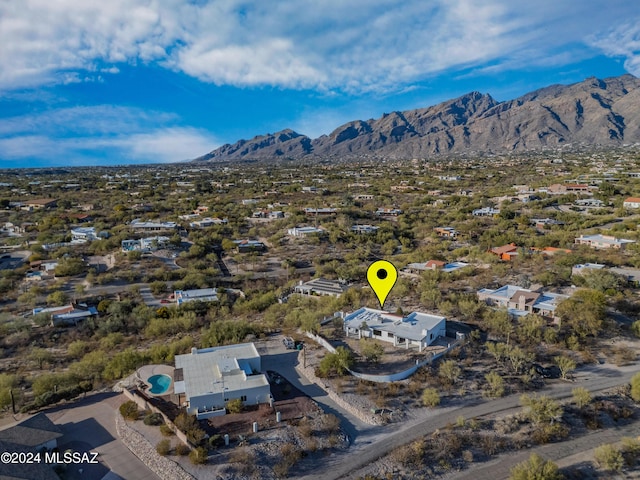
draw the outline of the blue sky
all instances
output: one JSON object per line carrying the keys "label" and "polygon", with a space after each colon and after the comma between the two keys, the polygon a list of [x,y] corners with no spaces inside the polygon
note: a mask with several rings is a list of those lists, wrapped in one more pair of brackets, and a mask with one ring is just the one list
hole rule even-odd
{"label": "blue sky", "polygon": [[602,78],[630,73],[640,76],[640,11],[633,1],[515,0],[338,0],[108,0],[11,0],[0,3],[0,168],[166,162],[192,158],[239,139],[290,128],[315,138],[350,120],[376,118],[385,112],[423,107],[476,90],[503,101],[552,83],[574,83],[592,75]]}

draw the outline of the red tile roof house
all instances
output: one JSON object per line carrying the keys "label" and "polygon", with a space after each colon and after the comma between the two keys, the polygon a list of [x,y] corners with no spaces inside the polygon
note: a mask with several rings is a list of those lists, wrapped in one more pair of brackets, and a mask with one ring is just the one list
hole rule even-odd
{"label": "red tile roof house", "polygon": [[517,249],[518,249],[517,245],[513,243],[499,247],[494,247],[489,250],[489,252],[497,256],[502,260],[507,261],[511,261],[512,257],[518,255]]}
{"label": "red tile roof house", "polygon": [[623,203],[623,207],[626,208],[640,208],[640,197],[630,197],[626,199],[625,199]]}

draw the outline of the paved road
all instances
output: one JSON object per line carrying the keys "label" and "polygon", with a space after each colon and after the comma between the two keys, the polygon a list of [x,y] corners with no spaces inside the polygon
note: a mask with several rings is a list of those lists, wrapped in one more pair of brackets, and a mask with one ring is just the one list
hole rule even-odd
{"label": "paved road", "polygon": [[[111,393],[90,395],[85,399],[79,400],[60,407],[56,407],[46,412],[53,422],[62,427],[64,434],[60,447],[64,448],[67,443],[77,451],[89,451],[99,452],[98,460],[102,462],[114,473],[123,479],[130,480],[159,480],[158,476],[150,470],[126,447],[117,434],[115,427],[115,417],[118,406],[124,401],[121,394]],[[100,479],[108,470],[103,467],[101,469],[94,467],[95,471],[85,470],[79,478],[95,478]],[[71,472],[75,474],[80,472]]]}
{"label": "paved road", "polygon": [[[505,415],[509,410],[520,409],[520,394],[489,401],[481,400],[475,404],[445,411],[441,415],[396,426],[388,427],[388,434],[381,437],[377,428],[361,432],[352,449],[344,455],[335,455],[316,467],[312,473],[303,477],[310,480],[331,480],[343,478],[358,478],[356,471],[382,457],[397,448],[456,421],[457,417],[472,418],[501,412]],[[574,387],[581,386],[593,392],[628,383],[630,379],[637,371],[637,365],[620,369],[606,364],[586,368],[576,375],[575,382],[560,382],[541,390],[546,394],[557,399],[569,398]]]}

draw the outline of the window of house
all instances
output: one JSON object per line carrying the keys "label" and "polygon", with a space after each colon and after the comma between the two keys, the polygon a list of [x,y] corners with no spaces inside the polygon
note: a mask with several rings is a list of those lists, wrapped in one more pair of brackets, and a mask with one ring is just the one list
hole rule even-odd
{"label": "window of house", "polygon": [[244,395],[240,397],[241,401],[245,402],[246,400],[247,402],[247,397],[248,396]]}
{"label": "window of house", "polygon": [[377,330],[373,330],[373,335],[376,336],[381,336],[382,332]]}
{"label": "window of house", "polygon": [[433,333],[431,333],[430,336],[430,340],[434,339],[433,338]]}
{"label": "window of house", "polygon": [[392,333],[387,333],[388,338],[394,338],[394,334]]}

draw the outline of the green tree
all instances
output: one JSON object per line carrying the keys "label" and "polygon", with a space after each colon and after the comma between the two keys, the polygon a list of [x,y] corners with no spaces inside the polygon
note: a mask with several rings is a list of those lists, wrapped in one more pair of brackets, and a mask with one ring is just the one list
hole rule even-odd
{"label": "green tree", "polygon": [[583,387],[579,387],[572,389],[573,400],[576,405],[579,409],[583,408],[591,402],[592,397],[589,391]]}
{"label": "green tree", "polygon": [[533,360],[533,355],[520,348],[518,345],[513,347],[509,347],[507,354],[508,358],[513,370],[516,374],[520,372],[525,364]]}
{"label": "green tree", "polygon": [[521,403],[527,410],[527,414],[529,418],[534,425],[548,424],[562,415],[562,407],[553,399],[545,395],[529,395],[525,394],[520,397]]}
{"label": "green tree", "polygon": [[168,288],[166,283],[162,281],[154,281],[149,284],[151,290],[154,295],[158,296],[162,294],[167,291]]}
{"label": "green tree", "polygon": [[422,401],[424,406],[429,407],[437,407],[440,403],[440,396],[436,388],[424,388],[422,395]]}
{"label": "green tree", "polygon": [[55,306],[61,306],[67,304],[69,300],[65,292],[59,290],[52,293],[47,296],[47,304]]}
{"label": "green tree", "polygon": [[505,394],[504,379],[497,372],[492,371],[485,375],[485,379],[487,382],[487,386],[486,395],[490,397],[501,397]]}
{"label": "green tree", "polygon": [[536,453],[532,453],[528,460],[519,464],[512,468],[509,479],[512,480],[561,480],[565,477],[560,473],[557,465],[551,461],[545,459]]}
{"label": "green tree", "polygon": [[29,359],[33,362],[37,364],[41,371],[44,363],[51,363],[53,359],[53,355],[49,350],[37,347],[31,349],[29,355]]}
{"label": "green tree", "polygon": [[354,361],[351,351],[342,346],[338,346],[335,353],[328,353],[321,361],[318,368],[318,372],[322,378],[323,377],[334,375],[340,376],[345,374],[350,369],[354,362]]}
{"label": "green tree", "polygon": [[566,356],[556,356],[554,360],[556,364],[560,370],[562,379],[566,379],[569,374],[575,370],[577,366],[575,361],[571,358]]}
{"label": "green tree", "polygon": [[561,320],[561,326],[582,338],[589,336],[596,336],[601,330],[605,316],[605,310],[606,300],[604,294],[598,291],[589,289],[584,289],[576,292],[569,298],[561,302],[556,309],[556,314]]}
{"label": "green tree", "polygon": [[449,385],[454,385],[462,373],[462,369],[458,366],[455,360],[446,360],[440,364],[438,372],[439,376],[443,377],[447,381]]}
{"label": "green tree", "polygon": [[497,310],[487,310],[484,316],[485,322],[491,334],[498,338],[504,339],[508,344],[510,340],[510,337],[514,329],[506,309],[501,309]]}
{"label": "green tree", "polygon": [[517,331],[518,336],[522,342],[531,345],[536,345],[541,342],[546,322],[543,318],[535,314],[530,314],[520,318]]}
{"label": "green tree", "polygon": [[359,342],[359,348],[360,352],[365,359],[374,363],[378,363],[380,359],[384,353],[384,349],[382,345],[373,340],[361,339]]}

